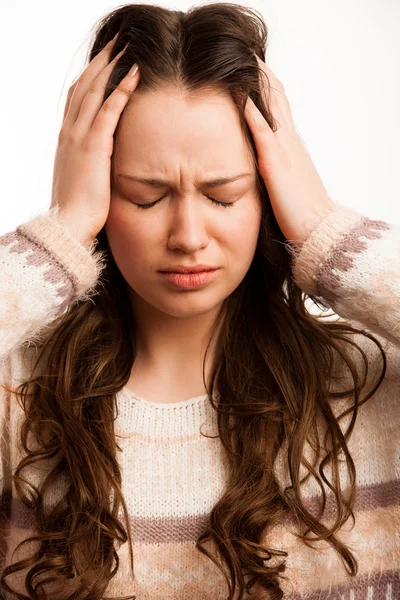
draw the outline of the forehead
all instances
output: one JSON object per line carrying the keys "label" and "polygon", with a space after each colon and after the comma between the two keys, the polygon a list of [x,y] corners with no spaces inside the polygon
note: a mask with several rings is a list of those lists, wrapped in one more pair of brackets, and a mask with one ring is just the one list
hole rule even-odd
{"label": "forehead", "polygon": [[158,168],[176,167],[179,160],[183,166],[199,166],[208,171],[232,170],[236,167],[248,167],[252,165],[251,155],[241,126],[237,107],[230,97],[214,90],[201,91],[191,95],[181,89],[171,86],[156,90],[134,93],[121,118],[117,128],[115,146],[115,161],[129,167],[130,162],[139,163],[151,170]]}

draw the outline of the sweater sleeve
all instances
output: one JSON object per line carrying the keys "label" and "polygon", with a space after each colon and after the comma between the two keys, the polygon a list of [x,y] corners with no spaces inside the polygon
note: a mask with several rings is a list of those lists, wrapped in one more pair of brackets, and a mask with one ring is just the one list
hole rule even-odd
{"label": "sweater sleeve", "polygon": [[35,216],[29,221],[20,225],[13,231],[0,236],[0,368],[6,356],[18,346],[32,343],[40,337],[40,332],[66,310],[68,305],[78,300],[88,299],[95,295],[98,279],[105,265],[103,252],[94,253],[97,243],[95,239],[89,249],[79,243],[63,226],[57,218],[58,206]]}
{"label": "sweater sleeve", "polygon": [[295,282],[302,290],[343,318],[355,321],[366,329],[383,337],[400,348],[400,226],[380,220],[373,220],[349,208],[336,204],[334,209],[321,218],[300,248],[289,247],[293,260],[292,274]]}

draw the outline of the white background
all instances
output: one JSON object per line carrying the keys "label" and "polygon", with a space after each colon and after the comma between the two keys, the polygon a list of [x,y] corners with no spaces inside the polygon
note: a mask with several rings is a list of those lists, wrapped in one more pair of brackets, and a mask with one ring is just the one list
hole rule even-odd
{"label": "white background", "polygon": [[[397,32],[400,21],[400,3],[396,0],[254,0],[241,3],[261,11],[269,30],[266,62],[285,86],[297,129],[307,147],[331,197],[336,201],[370,217],[400,224],[400,179],[399,175],[400,99],[400,37]],[[0,48],[2,59],[0,106],[1,132],[1,156],[0,234],[7,232],[50,207],[53,161],[68,88],[83,69],[96,21],[118,5],[100,0],[70,0],[66,2],[20,0],[14,3],[3,3]],[[192,4],[177,0],[173,3],[160,0],[159,5],[186,11]]]}

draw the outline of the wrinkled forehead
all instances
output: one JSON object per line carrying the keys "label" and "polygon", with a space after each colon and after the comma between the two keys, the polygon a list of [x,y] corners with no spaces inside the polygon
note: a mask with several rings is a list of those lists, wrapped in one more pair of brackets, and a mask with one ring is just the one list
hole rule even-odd
{"label": "wrinkled forehead", "polygon": [[121,118],[115,135],[114,164],[127,169],[133,164],[152,170],[159,168],[168,170],[169,166],[173,169],[178,167],[178,161],[183,167],[200,169],[205,173],[216,171],[231,171],[249,168],[254,171],[254,158],[241,126],[237,107],[231,97],[214,90],[205,90],[190,94],[174,86],[170,86],[156,90],[134,93]]}

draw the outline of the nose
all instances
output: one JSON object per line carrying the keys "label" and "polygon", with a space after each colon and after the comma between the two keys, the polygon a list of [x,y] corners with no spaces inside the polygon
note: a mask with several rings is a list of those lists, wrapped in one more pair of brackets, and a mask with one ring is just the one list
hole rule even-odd
{"label": "nose", "polygon": [[170,220],[168,224],[168,248],[171,250],[181,250],[187,253],[193,253],[200,249],[208,245],[209,235],[207,228],[206,208],[202,200],[192,195],[185,195],[174,199],[170,206],[171,212]]}

